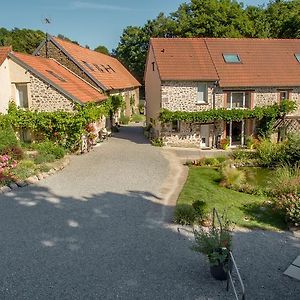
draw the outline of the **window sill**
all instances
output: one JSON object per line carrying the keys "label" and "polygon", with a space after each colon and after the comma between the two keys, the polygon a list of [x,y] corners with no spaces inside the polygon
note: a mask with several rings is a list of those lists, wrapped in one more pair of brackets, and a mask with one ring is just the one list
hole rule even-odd
{"label": "window sill", "polygon": [[196,103],[197,106],[208,105],[210,104],[207,102],[202,102],[200,103]]}

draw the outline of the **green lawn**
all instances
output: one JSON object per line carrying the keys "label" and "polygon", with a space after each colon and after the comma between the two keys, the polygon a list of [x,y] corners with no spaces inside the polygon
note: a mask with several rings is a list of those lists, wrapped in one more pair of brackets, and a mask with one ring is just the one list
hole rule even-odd
{"label": "green lawn", "polygon": [[228,209],[228,216],[237,226],[241,226],[251,228],[271,229],[272,230],[285,229],[286,226],[280,216],[275,214],[269,206],[265,204],[267,197],[261,196],[256,196],[238,192],[219,186],[220,175],[218,170],[212,168],[194,167],[190,167],[188,178],[178,200],[177,205],[186,204],[191,204],[195,200],[202,200],[206,202],[208,207],[208,211],[211,212],[214,207],[221,213],[224,209]]}

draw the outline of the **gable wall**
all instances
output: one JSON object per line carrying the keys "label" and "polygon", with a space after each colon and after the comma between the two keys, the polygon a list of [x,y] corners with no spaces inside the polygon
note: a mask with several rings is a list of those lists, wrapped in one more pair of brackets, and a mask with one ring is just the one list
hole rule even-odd
{"label": "gable wall", "polygon": [[51,112],[60,110],[65,111],[74,111],[74,103],[62,94],[48,84],[44,82],[34,75],[30,73],[30,80],[29,89],[31,96],[30,109],[40,111],[46,112]]}
{"label": "gable wall", "polygon": [[12,94],[10,82],[9,66],[9,62],[8,59],[5,59],[5,60],[0,67],[0,81],[1,85],[0,90],[0,113],[6,113],[7,111],[9,102],[11,98]]}

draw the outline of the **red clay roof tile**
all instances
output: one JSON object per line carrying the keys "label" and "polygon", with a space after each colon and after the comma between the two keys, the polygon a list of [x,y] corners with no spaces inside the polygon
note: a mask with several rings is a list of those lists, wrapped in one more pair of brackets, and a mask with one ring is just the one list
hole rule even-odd
{"label": "red clay roof tile", "polygon": [[62,90],[66,92],[76,99],[83,103],[92,102],[98,102],[108,98],[99,91],[67,69],[58,63],[54,60],[20,53],[12,52],[12,58],[15,57],[27,66],[35,71],[39,74],[43,76],[50,83],[52,83],[59,87]]}
{"label": "red clay roof tile", "polygon": [[130,73],[117,59],[107,55],[82,47],[70,42],[65,41],[55,37],[51,38],[58,44],[76,60],[81,66],[85,70],[108,89],[111,90],[124,89],[134,87],[139,87],[140,84]]}
{"label": "red clay roof tile", "polygon": [[[300,39],[250,39],[244,38],[240,39],[232,38],[173,38],[171,39],[152,39],[151,43],[153,47],[162,81],[163,80],[198,80],[219,79],[219,83],[221,87],[269,87],[300,86],[300,64],[295,57],[295,53],[300,53]],[[225,63],[223,56],[224,53],[239,54],[242,63]]]}
{"label": "red clay roof tile", "polygon": [[12,49],[9,45],[9,47],[0,47],[0,66],[1,66],[5,59],[6,59],[9,52],[13,50]]}

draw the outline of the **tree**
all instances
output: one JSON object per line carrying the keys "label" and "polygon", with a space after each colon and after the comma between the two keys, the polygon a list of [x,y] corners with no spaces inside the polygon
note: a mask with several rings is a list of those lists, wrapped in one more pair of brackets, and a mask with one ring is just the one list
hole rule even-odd
{"label": "tree", "polygon": [[144,26],[128,26],[123,32],[117,47],[113,52],[116,57],[141,81],[143,76],[148,46],[151,37],[256,37],[265,38],[269,37],[278,38],[300,38],[300,0],[280,0],[270,1],[267,6],[249,6],[244,8],[243,4],[235,0],[192,0],[189,2],[181,4],[176,11],[167,16],[162,13],[156,18],[152,20],[148,20]]}
{"label": "tree", "polygon": [[75,40],[72,40],[69,38],[61,34],[58,34],[57,36],[59,39],[67,41],[73,43],[77,45],[81,45]]}
{"label": "tree", "polygon": [[110,55],[109,50],[104,45],[100,45],[93,50],[101,53],[102,53],[106,55]]}

